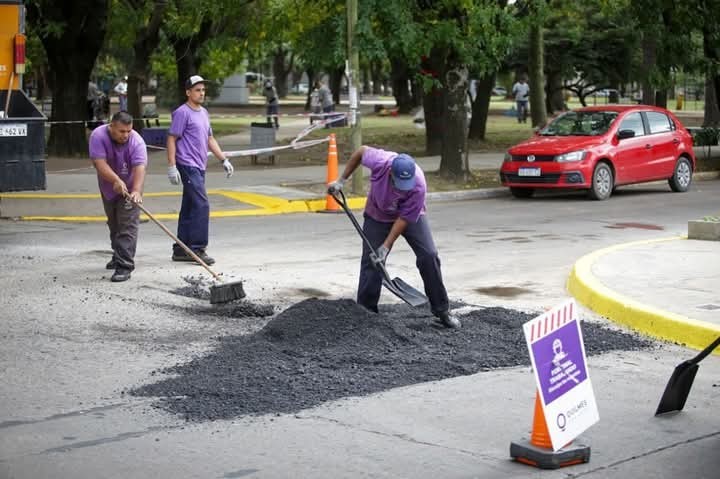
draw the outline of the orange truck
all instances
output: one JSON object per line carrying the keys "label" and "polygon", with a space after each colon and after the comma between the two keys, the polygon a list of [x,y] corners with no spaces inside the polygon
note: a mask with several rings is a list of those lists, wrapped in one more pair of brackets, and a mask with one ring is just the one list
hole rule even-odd
{"label": "orange truck", "polygon": [[21,0],[0,0],[0,192],[46,189],[45,162],[45,138],[44,131],[46,118],[22,90],[22,77],[25,72],[25,8]]}

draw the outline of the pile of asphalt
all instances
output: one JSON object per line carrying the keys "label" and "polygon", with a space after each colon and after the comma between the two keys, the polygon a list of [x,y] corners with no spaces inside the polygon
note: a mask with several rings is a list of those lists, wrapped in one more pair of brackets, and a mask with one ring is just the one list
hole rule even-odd
{"label": "pile of asphalt", "polygon": [[[264,328],[254,334],[221,337],[213,352],[159,372],[172,375],[130,391],[133,395],[159,397],[156,406],[193,421],[230,419],[249,414],[292,413],[343,397],[366,395],[401,386],[471,374],[490,369],[530,364],[522,324],[537,315],[498,307],[468,310],[462,317],[463,329],[451,330],[440,327],[428,311],[397,305],[382,307],[380,314],[372,314],[351,300],[321,300],[314,298],[295,304],[268,322]],[[583,321],[581,326],[587,354],[591,355],[616,350],[634,350],[652,347],[653,343],[635,335]]]}

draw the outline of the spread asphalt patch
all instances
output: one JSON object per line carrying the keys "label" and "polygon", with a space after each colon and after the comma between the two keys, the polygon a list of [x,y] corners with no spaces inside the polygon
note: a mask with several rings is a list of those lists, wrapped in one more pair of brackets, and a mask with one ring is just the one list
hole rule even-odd
{"label": "spread asphalt patch", "polygon": [[[272,413],[292,413],[340,398],[366,395],[401,386],[471,374],[492,369],[530,364],[522,324],[538,315],[499,307],[475,309],[465,307],[460,330],[445,329],[435,322],[429,311],[401,305],[382,305],[380,314],[371,313],[351,300],[324,300],[312,298],[293,305],[268,322],[265,327],[254,334],[222,337],[211,352],[185,363],[158,372],[169,376],[155,383],[142,386],[130,391],[132,395],[158,397],[156,406],[192,421],[206,421]],[[590,355],[616,350],[634,350],[650,348],[654,343],[631,334],[584,321],[581,325],[586,351]]]}

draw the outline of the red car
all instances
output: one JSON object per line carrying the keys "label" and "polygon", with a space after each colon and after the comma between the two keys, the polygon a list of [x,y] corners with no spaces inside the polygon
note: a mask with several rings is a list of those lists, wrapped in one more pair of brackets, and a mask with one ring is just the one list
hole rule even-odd
{"label": "red car", "polygon": [[695,163],[692,137],[675,116],[666,109],[644,105],[610,105],[581,108],[561,114],[529,139],[510,148],[506,154],[500,173],[502,184],[509,187],[513,197],[528,198],[538,189],[587,189],[590,198],[597,200],[608,199],[616,186],[667,179],[672,190],[676,192],[686,192],[691,184]]}

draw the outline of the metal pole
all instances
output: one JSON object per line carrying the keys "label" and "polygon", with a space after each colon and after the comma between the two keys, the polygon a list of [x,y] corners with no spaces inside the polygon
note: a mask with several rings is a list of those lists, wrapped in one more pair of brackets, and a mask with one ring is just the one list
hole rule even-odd
{"label": "metal pole", "polygon": [[[347,10],[347,50],[348,60],[346,63],[346,73],[348,81],[348,89],[349,111],[350,115],[349,122],[351,130],[350,137],[350,153],[356,151],[362,144],[362,134],[360,120],[360,116],[358,115],[359,105],[358,81],[359,77],[359,52],[357,47],[354,43],[354,33],[358,18],[358,0],[347,0],[346,8]],[[359,195],[364,193],[363,171],[360,167],[352,177],[352,193]]]}

